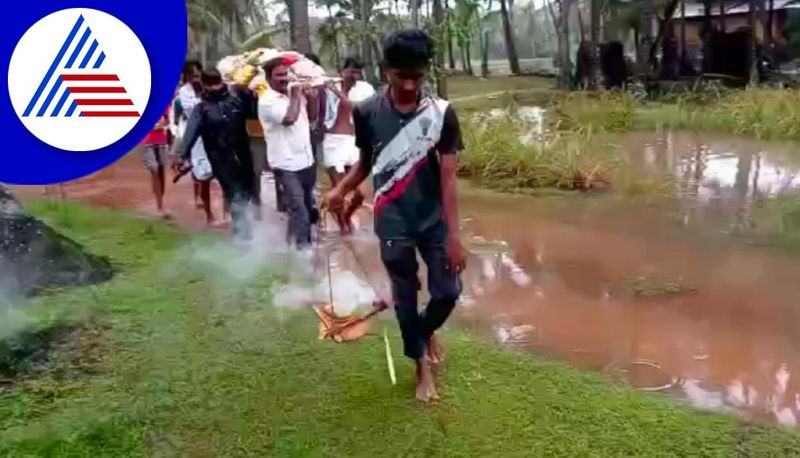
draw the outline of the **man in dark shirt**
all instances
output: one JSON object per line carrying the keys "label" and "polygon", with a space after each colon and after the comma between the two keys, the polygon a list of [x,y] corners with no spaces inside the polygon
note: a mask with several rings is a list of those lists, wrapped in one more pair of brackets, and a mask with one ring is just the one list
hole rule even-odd
{"label": "man in dark shirt", "polygon": [[[388,38],[384,46],[384,71],[389,86],[353,108],[353,120],[357,146],[360,150],[360,161],[325,198],[326,206],[341,215],[344,197],[372,173],[375,191],[375,229],[381,244],[381,257],[391,279],[394,303],[403,338],[405,355],[416,362],[417,374],[416,398],[424,402],[439,398],[431,366],[442,361],[443,353],[434,333],[448,318],[461,292],[460,273],[465,267],[464,249],[459,241],[456,192],[456,153],[462,146],[458,118],[449,103],[423,91],[433,53],[433,42],[424,32],[417,30],[399,32]],[[417,295],[419,288],[417,250],[427,266],[430,301],[424,312],[418,312]]]}
{"label": "man in dark shirt", "polygon": [[178,150],[178,155],[181,160],[180,171],[190,168],[189,154],[196,141],[201,137],[215,177],[222,188],[225,200],[230,203],[234,238],[238,240],[247,240],[252,236],[247,214],[252,201],[253,183],[253,167],[245,121],[247,116],[248,107],[241,99],[230,92],[224,84],[218,71],[214,69],[203,70],[201,78],[203,86],[202,100],[191,113],[183,140]]}

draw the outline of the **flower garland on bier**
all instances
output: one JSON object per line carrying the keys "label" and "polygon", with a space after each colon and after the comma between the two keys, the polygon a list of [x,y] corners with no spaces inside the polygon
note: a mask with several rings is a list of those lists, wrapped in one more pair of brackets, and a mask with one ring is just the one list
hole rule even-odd
{"label": "flower garland on bier", "polygon": [[301,84],[313,87],[325,85],[328,81],[337,80],[327,76],[324,69],[301,54],[294,51],[286,51],[269,48],[260,48],[238,55],[225,56],[217,64],[217,69],[225,81],[234,84],[247,88],[260,96],[269,89],[263,69],[264,64],[276,58],[282,58],[291,63],[289,67],[289,77],[292,84]]}

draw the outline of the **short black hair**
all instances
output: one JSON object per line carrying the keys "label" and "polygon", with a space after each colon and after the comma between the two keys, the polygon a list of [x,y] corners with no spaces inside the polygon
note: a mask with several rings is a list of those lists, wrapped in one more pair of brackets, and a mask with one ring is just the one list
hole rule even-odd
{"label": "short black hair", "polygon": [[187,60],[184,65],[182,72],[182,76],[185,78],[191,74],[195,70],[201,70],[202,66],[200,62],[196,60]]}
{"label": "short black hair", "polygon": [[285,65],[285,61],[283,57],[277,57],[267,61],[263,66],[263,68],[265,75],[268,80],[271,79],[272,74],[275,68],[279,66]]}
{"label": "short black hair", "polygon": [[351,56],[346,58],[345,58],[342,69],[346,69],[351,68],[360,70],[364,68],[364,63],[359,57]]}
{"label": "short black hair", "polygon": [[223,82],[220,72],[214,68],[207,68],[202,71],[201,76],[201,81],[205,86],[209,86],[213,85],[222,84]]}
{"label": "short black hair", "polygon": [[385,68],[413,68],[426,67],[430,64],[434,54],[434,41],[424,31],[417,29],[411,29],[397,32],[391,35],[384,41],[383,52],[384,57],[383,62]]}
{"label": "short black hair", "polygon": [[316,54],[312,53],[307,53],[306,52],[305,57],[313,62],[317,65],[321,65],[321,62],[319,58]]}

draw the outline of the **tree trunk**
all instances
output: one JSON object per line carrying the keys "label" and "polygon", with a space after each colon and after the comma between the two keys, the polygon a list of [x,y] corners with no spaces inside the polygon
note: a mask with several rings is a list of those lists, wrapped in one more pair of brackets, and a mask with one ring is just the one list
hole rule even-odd
{"label": "tree trunk", "polygon": [[466,52],[467,72],[470,76],[474,76],[473,67],[472,69],[471,60],[471,42],[467,41],[465,46]]}
{"label": "tree trunk", "polygon": [[[580,2],[577,7],[577,16],[579,28],[579,32],[580,42],[586,42],[585,30],[586,28],[582,13]],[[590,0],[593,1],[595,0]]]}
{"label": "tree trunk", "polygon": [[774,43],[774,34],[773,30],[774,24],[774,0],[768,0],[767,26],[765,36],[765,40],[768,46],[768,49],[771,53]]}
{"label": "tree trunk", "polygon": [[370,0],[360,0],[359,8],[362,34],[362,55],[364,60],[365,68],[364,68],[368,81],[372,82],[376,82],[376,75],[371,42],[369,35]]}
{"label": "tree trunk", "polygon": [[311,52],[309,21],[308,10],[308,0],[292,0],[292,9],[294,12],[294,22],[295,40],[294,47],[296,51],[305,54]]}
{"label": "tree trunk", "polygon": [[410,0],[411,15],[413,28],[418,29],[419,27],[419,12],[420,0]]}
{"label": "tree trunk", "polygon": [[[662,43],[669,27],[671,27],[672,20],[679,0],[669,0],[669,2],[666,6],[663,14],[658,26],[658,30],[655,38],[651,45],[648,56],[650,67],[651,69],[655,67],[657,63],[657,49]],[[672,31],[670,29],[668,37],[673,37]]]}
{"label": "tree trunk", "polygon": [[725,2],[724,0],[720,0],[719,4],[720,30],[722,34],[726,33],[726,17]]}
{"label": "tree trunk", "polygon": [[500,0],[502,21],[503,23],[504,34],[506,42],[506,49],[511,73],[515,75],[521,74],[518,56],[516,50],[514,39],[513,32],[507,7],[506,0]]}
{"label": "tree trunk", "polygon": [[712,20],[711,11],[712,5],[711,0],[703,0],[704,9],[703,32],[702,40],[703,38],[703,72],[709,73],[713,70],[712,43]]}
{"label": "tree trunk", "polygon": [[680,56],[681,60],[681,66],[685,62],[687,58],[686,47],[686,12],[685,8],[686,4],[686,0],[681,0],[681,24],[680,33],[681,35],[680,40],[681,52]]}
{"label": "tree trunk", "polygon": [[750,74],[749,83],[752,85],[757,85],[759,80],[758,75],[757,49],[756,34],[756,5],[757,0],[748,0],[748,14],[747,16],[748,26],[750,30],[750,48],[749,52],[750,64]]}
{"label": "tree trunk", "polygon": [[638,56],[639,72],[643,75],[649,75],[651,68],[649,60],[650,55],[649,51],[654,42],[653,31],[653,23],[655,16],[655,0],[644,0],[641,21],[641,41]]}
{"label": "tree trunk", "polygon": [[600,30],[601,0],[591,0],[590,23],[590,33],[591,37],[590,52],[590,67],[591,77],[589,82],[590,88],[594,90],[601,86],[602,78],[602,74],[600,66],[599,46],[600,34]]}
{"label": "tree trunk", "polygon": [[559,88],[566,90],[571,88],[571,69],[570,54],[569,31],[569,15],[572,3],[572,0],[561,0],[561,6],[558,18],[558,27],[557,25],[558,41],[559,79],[558,84]]}
{"label": "tree trunk", "polygon": [[481,76],[486,79],[489,75],[488,59],[489,57],[489,47],[490,31],[488,27],[484,27],[481,31],[481,43],[482,47],[481,52],[482,53],[481,60]]}
{"label": "tree trunk", "polygon": [[209,46],[208,41],[208,31],[203,31],[200,36],[200,59],[202,67],[205,68],[207,64],[208,60],[208,50]]}
{"label": "tree trunk", "polygon": [[449,68],[451,69],[455,69],[455,59],[453,49],[452,19],[452,12],[449,6],[449,1],[445,0],[444,7],[445,5],[446,21],[447,49]]}
{"label": "tree trunk", "polygon": [[[436,39],[437,44],[435,58],[437,75],[436,87],[437,85],[437,94],[440,98],[447,99],[447,78],[446,73],[444,70],[444,57],[445,45],[444,47],[441,39],[445,37],[438,36]],[[444,10],[442,4],[442,0],[432,0],[432,10],[434,24],[441,24],[445,21]]]}

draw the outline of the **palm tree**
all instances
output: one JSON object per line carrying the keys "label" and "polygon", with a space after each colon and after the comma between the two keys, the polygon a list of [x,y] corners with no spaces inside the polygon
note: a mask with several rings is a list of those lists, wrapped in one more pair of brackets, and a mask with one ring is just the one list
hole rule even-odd
{"label": "palm tree", "polygon": [[311,53],[310,32],[308,10],[308,0],[291,0],[291,8],[293,20],[292,29],[292,34],[294,37],[294,46],[295,50],[301,53]]}
{"label": "palm tree", "polygon": [[[437,46],[435,58],[436,82],[437,95],[442,98],[447,98],[447,77],[444,68],[444,55],[445,47],[443,44],[444,39],[446,38],[443,33],[437,33]],[[442,0],[433,0],[432,5],[432,12],[434,24],[443,25],[445,21]]]}
{"label": "palm tree", "polygon": [[455,30],[456,41],[461,51],[462,66],[465,73],[472,75],[473,73],[471,62],[471,47],[474,37],[474,31],[479,27],[480,19],[480,5],[479,0],[456,0],[456,4],[453,19],[453,26]]}
{"label": "palm tree", "polygon": [[187,0],[188,27],[198,32],[201,61],[204,65],[208,63],[211,46],[210,38],[214,38],[214,50],[219,51],[218,46],[222,45],[230,51],[239,52],[261,46],[269,46],[272,37],[282,30],[278,27],[272,27],[266,28],[267,20],[265,13],[265,0]]}
{"label": "palm tree", "polygon": [[513,31],[507,6],[507,0],[500,0],[501,12],[504,34],[506,42],[506,49],[511,73],[518,76],[521,72],[520,70],[519,59],[516,50]]}
{"label": "palm tree", "polygon": [[750,30],[750,77],[750,84],[755,86],[758,82],[758,70],[757,53],[756,30],[756,14],[755,12],[757,4],[757,0],[749,0],[748,3],[748,17],[747,15],[748,26]]}
{"label": "palm tree", "polygon": [[653,23],[656,17],[655,0],[643,0],[641,20],[641,42],[639,45],[637,58],[638,60],[639,72],[644,75],[649,74],[650,65],[649,58],[649,51],[654,41],[653,32]]}
{"label": "palm tree", "polygon": [[446,12],[446,22],[447,50],[449,61],[449,66],[450,70],[455,69],[455,62],[453,50],[453,38],[454,38],[452,29],[453,15],[449,5],[449,1],[445,0],[444,4]]}
{"label": "palm tree", "polygon": [[412,20],[412,24],[414,28],[419,28],[419,13],[420,5],[422,0],[409,0]]}
{"label": "palm tree", "polygon": [[601,77],[599,53],[600,26],[601,6],[601,0],[591,0],[591,20],[590,27],[591,43],[590,47],[591,73],[591,77],[589,83],[591,89],[596,89],[600,87],[601,81]]}
{"label": "palm tree", "polygon": [[569,89],[571,86],[571,70],[569,32],[569,18],[574,0],[551,0],[547,2],[548,11],[555,26],[558,37],[557,41],[559,69],[558,86],[562,89]]}

